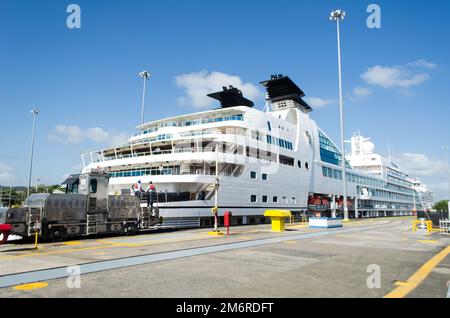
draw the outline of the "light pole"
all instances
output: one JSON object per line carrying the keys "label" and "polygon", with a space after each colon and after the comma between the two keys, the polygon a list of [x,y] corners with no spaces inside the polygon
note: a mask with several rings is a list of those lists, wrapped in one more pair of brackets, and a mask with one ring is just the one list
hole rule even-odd
{"label": "light pole", "polygon": [[32,138],[31,146],[30,157],[29,175],[27,193],[27,198],[30,194],[31,183],[32,173],[33,160],[34,148],[35,128],[36,122],[36,118],[38,114],[39,116],[39,110],[36,108],[34,108],[31,112],[32,116],[33,114],[33,119]]}
{"label": "light pole", "polygon": [[10,192],[8,204],[8,208],[12,207],[11,206],[11,202],[12,192],[12,186],[10,186]]}
{"label": "light pole", "polygon": [[339,87],[339,93],[340,115],[340,123],[341,145],[341,163],[343,175],[343,203],[344,217],[344,221],[348,221],[349,217],[348,213],[347,198],[347,189],[346,166],[345,154],[344,133],[344,123],[343,106],[342,83],[341,57],[340,36],[340,20],[343,20],[346,14],[343,10],[333,10],[330,15],[330,21],[336,21],[337,27],[337,35],[338,57],[338,65]]}
{"label": "light pole", "polygon": [[215,163],[215,204],[214,223],[214,231],[217,232],[218,230],[218,200],[219,180],[219,174],[218,167],[219,169],[218,156],[219,146],[217,145],[216,144],[215,151],[216,158]]}
{"label": "light pole", "polygon": [[146,85],[146,81],[151,77],[151,73],[150,73],[147,71],[143,71],[139,73],[139,76],[143,78],[144,82],[143,87],[142,101],[141,116],[141,124],[144,124],[144,117],[145,103]]}
{"label": "light pole", "polygon": [[445,160],[447,165],[447,169],[449,174],[448,179],[449,177],[448,183],[449,181],[448,188],[449,193],[448,204],[448,215],[450,218],[450,168],[448,158],[448,154],[449,146],[447,145],[445,145],[441,148],[444,150],[445,156]]}

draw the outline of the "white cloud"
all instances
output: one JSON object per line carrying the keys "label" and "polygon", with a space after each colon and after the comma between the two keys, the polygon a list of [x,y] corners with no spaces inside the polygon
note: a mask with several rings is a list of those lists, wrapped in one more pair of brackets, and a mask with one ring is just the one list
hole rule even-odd
{"label": "white cloud", "polygon": [[101,128],[97,127],[93,128],[90,128],[86,129],[85,134],[86,139],[91,140],[98,143],[102,143],[109,139],[110,138],[110,134]]}
{"label": "white cloud", "polygon": [[13,173],[14,169],[10,166],[6,164],[2,163],[0,163],[0,183],[9,183],[15,180],[17,180],[16,179]]}
{"label": "white cloud", "polygon": [[420,67],[429,69],[433,69],[437,67],[437,65],[435,63],[429,62],[424,59],[421,59],[415,62],[409,63],[408,64],[409,66],[414,67]]}
{"label": "white cloud", "polygon": [[423,154],[411,153],[404,153],[396,158],[402,166],[407,170],[414,173],[415,176],[424,177],[437,177],[448,172],[446,163],[443,161],[434,161],[430,160],[427,156]]}
{"label": "white cloud", "polygon": [[368,70],[360,76],[365,80],[367,84],[379,86],[383,88],[391,88],[395,87],[404,89],[413,86],[418,85],[430,79],[430,75],[426,73],[416,73],[406,67],[402,66],[385,67],[378,65],[368,69]]}
{"label": "white cloud", "polygon": [[353,94],[353,96],[360,98],[366,97],[372,94],[372,92],[369,88],[357,86],[357,87],[354,88],[352,92]]}
{"label": "white cloud", "polygon": [[189,105],[199,109],[211,107],[215,101],[206,95],[223,89],[222,87],[231,85],[241,90],[246,98],[251,100],[255,100],[264,96],[257,86],[250,83],[245,83],[240,77],[219,72],[210,72],[203,70],[203,71],[186,74],[182,74],[175,77],[176,86],[185,90],[185,96],[178,98],[178,103],[181,105]]}
{"label": "white cloud", "polygon": [[116,144],[120,144],[126,142],[129,137],[126,133],[118,133],[114,131],[107,131],[103,129],[98,127],[83,129],[76,125],[57,125],[53,131],[48,135],[49,140],[65,144],[75,144],[80,143],[86,141],[91,141],[96,143],[112,145]]}
{"label": "white cloud", "polygon": [[327,106],[332,104],[336,102],[335,101],[331,99],[325,99],[317,97],[305,97],[304,99],[306,100],[308,104],[309,104],[314,108],[319,108]]}
{"label": "white cloud", "polygon": [[425,154],[411,153],[404,153],[396,157],[396,160],[405,171],[412,177],[419,177],[423,183],[427,185],[429,189],[435,192],[435,201],[448,197],[448,180],[449,172],[446,161],[440,160],[431,160]]}

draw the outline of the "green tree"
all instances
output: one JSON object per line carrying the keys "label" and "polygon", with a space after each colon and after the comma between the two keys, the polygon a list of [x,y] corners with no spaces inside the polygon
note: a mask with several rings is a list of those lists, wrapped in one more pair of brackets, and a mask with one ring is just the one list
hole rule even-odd
{"label": "green tree", "polygon": [[443,211],[448,212],[448,200],[442,200],[438,202],[433,206],[433,208],[434,210],[439,211]]}

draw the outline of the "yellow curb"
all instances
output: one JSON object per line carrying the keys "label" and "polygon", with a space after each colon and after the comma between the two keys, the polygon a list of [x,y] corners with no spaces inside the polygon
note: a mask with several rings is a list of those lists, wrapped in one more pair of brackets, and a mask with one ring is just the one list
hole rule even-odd
{"label": "yellow curb", "polygon": [[450,254],[450,246],[448,246],[440,252],[420,267],[405,283],[398,286],[392,291],[384,296],[384,298],[403,298],[409,294],[413,290],[422,283],[436,266]]}
{"label": "yellow curb", "polygon": [[223,236],[224,234],[223,232],[219,231],[212,231],[207,233],[209,234],[207,235],[214,236]]}
{"label": "yellow curb", "polygon": [[24,291],[32,290],[37,289],[44,288],[48,286],[48,283],[46,282],[35,282],[37,283],[32,283],[19,285],[14,287],[15,290]]}
{"label": "yellow curb", "polygon": [[62,244],[67,245],[78,245],[83,244],[79,241],[68,241],[70,242],[65,242]]}
{"label": "yellow curb", "polygon": [[417,240],[417,242],[421,243],[432,244],[436,244],[439,242],[436,240]]}

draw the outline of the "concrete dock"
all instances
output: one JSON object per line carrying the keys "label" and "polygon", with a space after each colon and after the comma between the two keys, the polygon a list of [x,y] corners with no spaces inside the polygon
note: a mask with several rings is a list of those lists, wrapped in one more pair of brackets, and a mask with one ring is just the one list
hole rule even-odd
{"label": "concrete dock", "polygon": [[32,244],[8,244],[0,246],[0,297],[256,297],[447,297],[450,278],[450,237],[436,233],[425,234],[413,233],[411,229],[412,218],[386,218],[361,220],[347,223],[343,229],[311,229],[305,224],[286,225],[286,232],[276,233],[270,232],[270,225],[231,227],[231,236],[208,236],[208,229],[183,230],[147,233],[129,237],[87,238],[74,241],[40,244],[38,250],[34,250]]}

